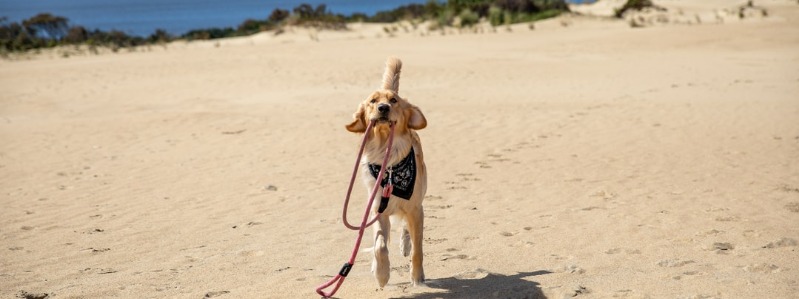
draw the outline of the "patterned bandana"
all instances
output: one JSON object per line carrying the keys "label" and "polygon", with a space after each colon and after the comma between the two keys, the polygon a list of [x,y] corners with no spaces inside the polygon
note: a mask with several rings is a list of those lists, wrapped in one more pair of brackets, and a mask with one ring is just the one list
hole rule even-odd
{"label": "patterned bandana", "polygon": [[[409,200],[413,193],[415,182],[416,170],[414,149],[412,147],[409,153],[402,161],[395,165],[387,167],[388,171],[385,173],[381,182],[381,187],[385,187],[387,184],[390,177],[393,185],[392,195],[408,200]],[[380,171],[381,165],[379,164],[368,164],[369,170],[372,176],[376,179]]]}

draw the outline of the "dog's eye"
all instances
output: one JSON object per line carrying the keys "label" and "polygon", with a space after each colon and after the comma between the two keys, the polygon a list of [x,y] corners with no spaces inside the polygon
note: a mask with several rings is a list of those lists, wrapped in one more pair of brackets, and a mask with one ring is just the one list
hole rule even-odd
{"label": "dog's eye", "polygon": [[377,101],[377,99],[373,99],[369,102],[372,104],[376,103]]}
{"label": "dog's eye", "polygon": [[396,98],[391,98],[390,101],[392,104],[397,102]]}

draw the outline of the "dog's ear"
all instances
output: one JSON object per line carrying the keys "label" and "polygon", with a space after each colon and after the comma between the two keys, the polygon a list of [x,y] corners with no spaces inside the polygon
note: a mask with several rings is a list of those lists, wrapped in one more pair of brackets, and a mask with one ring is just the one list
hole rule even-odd
{"label": "dog's ear", "polygon": [[348,131],[356,133],[361,133],[365,132],[366,128],[365,113],[364,105],[362,103],[352,117],[354,118],[353,122],[345,126]]}
{"label": "dog's ear", "polygon": [[419,108],[415,106],[411,105],[411,107],[406,111],[409,111],[409,115],[407,119],[408,121],[408,127],[415,130],[419,130],[423,129],[427,126],[427,122],[425,117]]}

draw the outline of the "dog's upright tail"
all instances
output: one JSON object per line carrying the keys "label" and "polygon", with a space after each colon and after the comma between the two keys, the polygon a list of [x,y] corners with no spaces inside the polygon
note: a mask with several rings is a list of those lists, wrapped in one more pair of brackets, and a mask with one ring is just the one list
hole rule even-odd
{"label": "dog's upright tail", "polygon": [[383,76],[382,89],[391,90],[398,94],[399,82],[402,63],[398,58],[394,57],[389,57],[386,62],[386,66],[385,71]]}

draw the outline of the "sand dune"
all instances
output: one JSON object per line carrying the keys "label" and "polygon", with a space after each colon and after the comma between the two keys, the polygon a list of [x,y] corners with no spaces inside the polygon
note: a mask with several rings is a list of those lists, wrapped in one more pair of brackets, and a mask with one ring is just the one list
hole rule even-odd
{"label": "sand dune", "polygon": [[[718,23],[673,24],[631,28],[626,21],[571,16],[489,33],[420,34],[413,32],[377,37],[383,28],[367,25],[347,33],[318,32],[315,42],[304,32],[167,46],[146,51],[61,58],[56,52],[18,61],[0,60],[0,204],[0,297],[63,298],[313,298],[314,288],[335,274],[348,255],[356,235],[341,225],[340,210],[359,137],[343,130],[360,100],[379,86],[384,59],[391,54],[403,58],[402,94],[423,109],[429,126],[421,131],[430,179],[426,201],[425,260],[428,287],[409,287],[407,261],[392,244],[392,277],[387,288],[378,291],[369,271],[369,254],[361,254],[337,298],[794,298],[799,291],[799,96],[799,5],[794,1],[755,1],[770,11],[768,17]],[[680,6],[712,11],[741,5],[737,0],[695,5],[695,1],[658,1],[666,8]],[[350,215],[360,215],[365,195],[359,185]]]}

